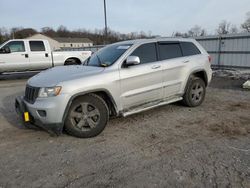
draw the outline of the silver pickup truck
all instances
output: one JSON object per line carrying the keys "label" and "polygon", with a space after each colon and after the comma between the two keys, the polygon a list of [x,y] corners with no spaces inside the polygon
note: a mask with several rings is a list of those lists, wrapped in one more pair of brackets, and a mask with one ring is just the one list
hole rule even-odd
{"label": "silver pickup truck", "polygon": [[54,66],[80,64],[84,61],[91,55],[91,51],[60,51],[52,52],[48,40],[30,39],[16,39],[14,40],[10,40],[4,43],[0,47],[0,73],[13,72],[20,71],[39,70],[46,69]]}
{"label": "silver pickup truck", "polygon": [[70,134],[77,137],[86,138],[95,136],[102,132],[106,125],[110,116],[126,116],[144,111],[159,106],[182,100],[184,104],[190,107],[194,107],[200,105],[203,101],[205,97],[206,89],[211,80],[212,75],[211,64],[211,58],[203,48],[193,39],[160,38],[158,39],[149,39],[119,42],[105,47],[92,55],[85,64],[80,66],[56,67],[40,73],[28,80],[24,97],[17,97],[15,104],[16,110],[26,125],[33,124],[54,132],[58,134],[64,129]]}

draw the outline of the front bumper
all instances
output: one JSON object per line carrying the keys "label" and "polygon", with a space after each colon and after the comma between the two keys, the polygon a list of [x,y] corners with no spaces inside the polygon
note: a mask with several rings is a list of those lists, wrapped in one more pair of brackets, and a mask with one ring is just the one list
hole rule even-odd
{"label": "front bumper", "polygon": [[[63,127],[63,121],[59,122],[53,121],[49,122],[49,120],[47,116],[43,118],[40,117],[38,111],[42,108],[36,108],[33,103],[33,105],[26,102],[23,98],[23,97],[20,96],[16,98],[15,103],[15,108],[18,115],[26,127],[29,127],[30,124],[41,128],[54,135],[54,134],[59,135],[62,133]],[[25,122],[24,117],[24,113],[27,112],[29,113],[29,121],[27,122]],[[45,112],[50,114],[50,110],[47,109],[49,108],[45,108],[45,110],[49,110]]]}

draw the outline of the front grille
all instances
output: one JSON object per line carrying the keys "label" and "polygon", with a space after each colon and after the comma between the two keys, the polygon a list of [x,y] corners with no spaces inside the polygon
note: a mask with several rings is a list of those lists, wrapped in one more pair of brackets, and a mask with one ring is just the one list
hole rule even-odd
{"label": "front grille", "polygon": [[37,87],[34,87],[27,85],[25,91],[25,95],[24,99],[28,102],[33,104],[38,96],[39,90],[41,88]]}

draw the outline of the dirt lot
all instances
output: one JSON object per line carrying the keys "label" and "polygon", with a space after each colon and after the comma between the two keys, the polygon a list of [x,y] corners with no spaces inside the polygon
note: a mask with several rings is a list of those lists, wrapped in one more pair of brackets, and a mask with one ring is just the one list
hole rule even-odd
{"label": "dirt lot", "polygon": [[240,89],[241,80],[232,80],[221,78],[215,78],[208,90],[206,99],[202,106],[195,108],[184,107],[179,104],[169,105],[126,118],[112,119],[102,134],[94,139],[77,139],[64,134],[59,137],[52,137],[44,131],[26,129],[22,127],[14,112],[14,97],[23,93],[25,83],[25,79],[8,81],[4,80],[0,81],[0,187],[136,187],[250,187],[250,91],[244,91]]}

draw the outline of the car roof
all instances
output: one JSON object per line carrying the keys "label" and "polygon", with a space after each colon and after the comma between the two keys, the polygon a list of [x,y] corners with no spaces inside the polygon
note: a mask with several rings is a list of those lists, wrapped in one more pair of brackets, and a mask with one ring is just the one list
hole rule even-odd
{"label": "car roof", "polygon": [[159,38],[145,39],[143,39],[129,40],[116,43],[117,44],[132,44],[132,45],[136,44],[140,44],[154,42],[168,42],[175,41],[182,42],[180,41],[185,42],[194,42],[195,40],[196,39],[188,38],[182,38],[166,37],[162,38],[163,37]]}

